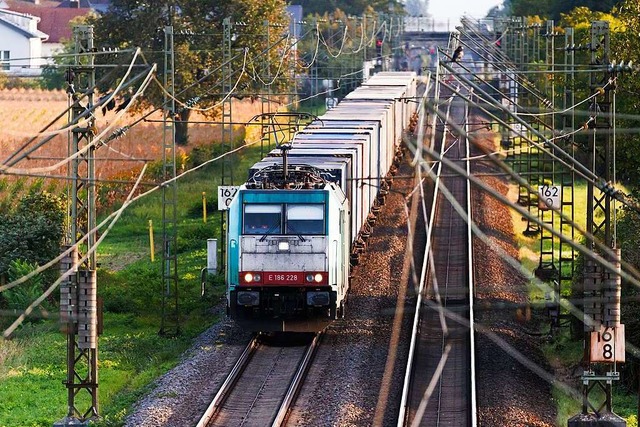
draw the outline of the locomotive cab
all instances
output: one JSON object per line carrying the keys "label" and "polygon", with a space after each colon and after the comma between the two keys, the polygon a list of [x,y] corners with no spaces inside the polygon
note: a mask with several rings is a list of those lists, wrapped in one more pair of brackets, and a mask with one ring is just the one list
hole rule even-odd
{"label": "locomotive cab", "polygon": [[346,200],[341,190],[335,184],[327,184],[323,190],[285,190],[281,189],[259,190],[240,190],[230,207],[227,260],[228,306],[230,315],[244,328],[256,331],[319,331],[339,316],[346,288],[349,247],[348,232],[348,214]]}

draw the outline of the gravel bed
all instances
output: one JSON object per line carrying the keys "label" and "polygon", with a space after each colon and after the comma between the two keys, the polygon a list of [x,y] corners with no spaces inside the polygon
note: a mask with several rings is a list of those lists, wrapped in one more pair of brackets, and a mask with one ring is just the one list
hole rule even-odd
{"label": "gravel bed", "polygon": [[[478,299],[477,306],[485,308],[476,312],[476,321],[481,327],[493,333],[496,339],[511,346],[512,350],[506,351],[485,333],[476,333],[476,357],[478,392],[478,425],[485,427],[522,426],[555,426],[556,410],[551,394],[551,385],[515,359],[512,355],[518,352],[526,357],[533,364],[552,374],[551,369],[542,355],[541,348],[547,337],[536,332],[546,319],[531,314],[526,307],[527,297],[526,279],[502,259],[492,247],[499,247],[518,260],[518,250],[513,237],[513,226],[509,208],[475,187],[472,193],[474,220],[489,237],[489,246],[474,236],[475,272],[476,289]],[[509,191],[508,182],[503,178],[484,176],[482,180],[500,194],[507,195]],[[491,151],[495,150],[492,133],[478,133],[480,143]],[[496,168],[484,162],[479,162],[472,166],[472,172],[497,172]],[[511,308],[498,310],[500,304]]]}
{"label": "gravel bed", "polygon": [[411,176],[412,170],[406,161],[402,164],[393,187],[393,192],[388,196],[368,243],[367,250],[354,270],[345,319],[335,323],[328,328],[324,339],[297,401],[288,425],[311,426],[351,426],[396,425],[398,409],[402,390],[404,369],[408,351],[407,345],[410,329],[409,316],[403,315],[406,298],[406,280],[403,276],[403,265],[406,273],[407,232],[406,196],[411,190],[412,180],[400,178]]}
{"label": "gravel bed", "polygon": [[[355,269],[345,319],[334,323],[329,327],[290,417],[289,425],[308,426],[345,426],[396,425],[408,347],[411,314],[404,308],[413,304],[411,289],[407,289],[407,223],[406,196],[411,190],[412,180],[396,179],[360,263]],[[249,339],[249,335],[238,328],[231,321],[225,320],[213,326],[199,338],[180,364],[158,380],[146,397],[136,404],[134,411],[127,419],[127,426],[192,426],[207,406]],[[554,426],[556,413],[548,384],[502,349],[484,333],[477,333],[477,346],[479,425],[485,427],[502,426]],[[484,260],[476,265],[476,282],[480,305],[493,307],[504,302],[521,304],[526,302],[526,282],[489,247],[475,238],[474,245],[476,260]],[[539,351],[546,337],[531,332],[537,330],[536,320],[528,320],[527,310],[478,310],[477,315],[480,325],[492,332],[543,369],[550,370]],[[476,222],[490,235],[491,246],[498,245],[514,256],[519,253],[513,239],[513,228],[508,208],[476,190],[472,198]],[[497,191],[507,195],[508,183],[497,177],[483,177]],[[413,171],[405,159],[397,176],[409,176]],[[476,172],[494,171],[483,163],[475,167]]]}
{"label": "gravel bed", "polygon": [[[224,320],[212,326],[198,337],[191,348],[185,353],[180,364],[155,381],[150,392],[133,407],[132,414],[127,417],[125,427],[195,426],[250,339],[250,334],[241,330],[231,320]],[[224,301],[213,313],[224,317],[225,303]]]}

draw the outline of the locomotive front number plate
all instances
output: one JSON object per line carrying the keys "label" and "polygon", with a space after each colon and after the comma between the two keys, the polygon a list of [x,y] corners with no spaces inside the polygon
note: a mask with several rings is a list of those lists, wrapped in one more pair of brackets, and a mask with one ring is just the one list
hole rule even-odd
{"label": "locomotive front number plate", "polygon": [[264,284],[303,284],[303,274],[296,272],[279,272],[277,273],[264,273]]}

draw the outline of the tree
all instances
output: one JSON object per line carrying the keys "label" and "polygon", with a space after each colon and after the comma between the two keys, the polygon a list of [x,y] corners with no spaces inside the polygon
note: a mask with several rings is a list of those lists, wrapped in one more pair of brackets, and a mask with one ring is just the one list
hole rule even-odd
{"label": "tree", "polygon": [[[170,25],[174,27],[175,71],[175,83],[177,98],[183,102],[197,99],[196,108],[212,108],[206,114],[213,119],[219,116],[220,108],[214,108],[224,96],[222,92],[223,20],[228,17],[234,23],[232,49],[234,75],[230,78],[234,84],[239,79],[236,93],[255,93],[261,91],[262,84],[259,77],[271,79],[280,72],[280,76],[272,86],[276,92],[287,84],[286,71],[292,58],[286,46],[287,38],[282,35],[288,31],[288,17],[284,0],[187,0],[179,3],[167,0],[144,2],[137,0],[114,0],[108,12],[94,20],[96,45],[103,47],[129,48],[138,46],[142,48],[147,59],[157,63],[161,82],[163,70],[164,27]],[[163,102],[163,92],[158,86],[148,87],[143,100],[133,107],[135,111],[141,111],[149,107],[161,107]],[[180,145],[188,142],[187,125],[191,112],[190,108],[179,108],[176,112],[176,140]],[[240,72],[243,68],[247,72],[240,79]],[[266,37],[267,31],[271,34],[268,43]],[[270,63],[268,71],[263,65]],[[268,29],[265,22],[271,24]]]}
{"label": "tree", "polygon": [[568,13],[578,7],[585,7],[594,12],[610,12],[615,5],[620,4],[623,0],[504,0],[504,7],[508,14],[519,16],[525,16],[533,14],[545,17],[549,19],[560,20],[562,15]]}
{"label": "tree", "polygon": [[0,212],[0,276],[7,273],[12,262],[18,260],[22,260],[41,265],[49,261],[59,255],[64,229],[64,220],[66,216],[66,209],[64,201],[61,197],[45,192],[39,192],[23,196],[14,210]]}
{"label": "tree", "polygon": [[[635,0],[627,0],[616,8],[614,12],[619,21],[618,25],[611,25],[618,30],[612,33],[612,61],[636,64],[640,64],[640,53],[638,49],[638,35],[640,31],[640,4]],[[636,133],[626,133],[620,133],[616,138],[616,151],[617,177],[628,185],[638,187],[640,180],[640,160],[637,155],[637,148],[640,143],[640,136]],[[637,72],[627,72],[618,73],[616,94],[617,112],[636,115],[640,108],[640,81]],[[637,121],[632,119],[618,117],[617,128],[637,128]]]}
{"label": "tree", "polygon": [[534,14],[540,16],[549,16],[551,8],[551,4],[553,0],[504,0],[504,7],[508,15],[519,16],[528,16]]}

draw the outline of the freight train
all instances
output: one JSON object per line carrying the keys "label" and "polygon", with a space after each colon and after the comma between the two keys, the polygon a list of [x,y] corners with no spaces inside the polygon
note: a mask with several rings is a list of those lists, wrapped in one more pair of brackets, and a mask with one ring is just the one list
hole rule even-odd
{"label": "freight train", "polygon": [[240,187],[230,204],[227,217],[226,264],[227,309],[230,316],[245,329],[261,332],[317,332],[345,314],[345,305],[350,279],[350,270],[363,250],[399,162],[402,137],[416,111],[417,76],[412,72],[380,72],[347,95],[334,107],[295,135],[291,142],[274,150],[251,168],[247,182]]}

